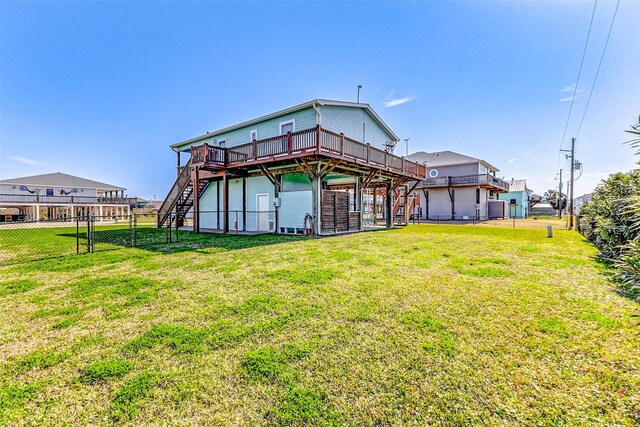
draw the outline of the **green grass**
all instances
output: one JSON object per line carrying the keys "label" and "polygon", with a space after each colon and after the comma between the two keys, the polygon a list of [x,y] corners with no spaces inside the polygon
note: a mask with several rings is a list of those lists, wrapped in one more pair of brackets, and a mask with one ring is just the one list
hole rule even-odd
{"label": "green grass", "polygon": [[[553,239],[546,238],[546,230],[486,226],[422,225],[393,230],[315,239],[272,235],[260,236],[197,235],[177,245],[125,248],[103,243],[110,250],[0,267],[0,425],[273,425],[277,426],[482,425],[638,425],[640,414],[640,330],[637,316],[640,304],[619,294],[605,267],[596,261],[597,251],[576,232],[555,229]],[[68,239],[57,230],[46,230],[47,240],[30,243],[30,255],[52,251],[56,239]],[[0,253],[22,239],[16,231],[9,240],[0,233]]]}
{"label": "green grass", "polygon": [[85,383],[93,383],[102,382],[112,378],[117,378],[123,376],[133,369],[132,363],[126,360],[116,359],[109,359],[104,361],[95,363],[85,368],[80,378],[81,381]]}

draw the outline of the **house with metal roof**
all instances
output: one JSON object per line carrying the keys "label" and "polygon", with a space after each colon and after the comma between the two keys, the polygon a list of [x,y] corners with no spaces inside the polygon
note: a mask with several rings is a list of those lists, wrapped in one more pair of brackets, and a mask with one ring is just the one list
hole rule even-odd
{"label": "house with metal roof", "polygon": [[89,216],[125,215],[129,213],[129,200],[124,194],[125,188],[88,179],[59,172],[53,173],[0,180],[0,221],[15,220],[65,219],[77,216]]}
{"label": "house with metal roof", "polygon": [[532,205],[532,196],[533,192],[528,188],[525,179],[514,179],[508,181],[509,187],[509,192],[499,194],[499,199],[505,201],[509,202],[509,216],[512,218],[523,219],[529,216]]}
{"label": "house with metal roof", "polygon": [[508,183],[496,176],[497,168],[485,160],[450,151],[438,152],[417,152],[410,155],[406,159],[425,165],[427,175],[425,179],[414,183],[409,190],[407,206],[413,206],[411,214],[425,220],[477,220],[493,218],[506,218],[508,214],[504,203],[499,200],[498,195],[508,191]]}
{"label": "house with metal roof", "polygon": [[425,166],[393,154],[393,149],[399,138],[368,104],[318,99],[304,103],[197,136],[171,145],[177,156],[177,178],[159,210],[159,226],[174,222],[178,226],[191,225],[194,231],[219,230],[226,232],[312,233],[318,235],[362,230],[368,222],[375,224],[382,219],[387,227],[392,225],[393,194],[396,189],[411,180],[425,179]]}

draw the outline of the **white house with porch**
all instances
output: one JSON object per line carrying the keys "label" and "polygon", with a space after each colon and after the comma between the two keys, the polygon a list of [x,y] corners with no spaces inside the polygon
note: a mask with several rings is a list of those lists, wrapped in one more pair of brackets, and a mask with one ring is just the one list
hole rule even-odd
{"label": "white house with porch", "polygon": [[33,221],[57,219],[64,220],[71,217],[92,215],[101,217],[125,215],[129,214],[129,200],[124,194],[125,188],[63,173],[54,173],[0,180],[0,221]]}

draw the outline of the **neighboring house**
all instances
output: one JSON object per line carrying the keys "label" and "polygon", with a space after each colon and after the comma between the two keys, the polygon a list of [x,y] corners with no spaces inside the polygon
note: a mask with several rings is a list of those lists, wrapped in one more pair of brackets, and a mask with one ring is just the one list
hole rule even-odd
{"label": "neighboring house", "polygon": [[588,193],[583,195],[576,198],[574,198],[573,207],[575,215],[576,214],[578,214],[582,206],[590,200],[592,196],[592,193]]}
{"label": "neighboring house", "polygon": [[[363,230],[366,219],[383,214],[387,226],[391,226],[392,194],[397,187],[411,180],[424,179],[426,171],[423,165],[408,161],[385,150],[400,139],[367,104],[316,99],[305,103],[198,136],[172,145],[172,149],[177,153],[178,177],[159,210],[159,226],[171,221],[182,226],[186,217],[193,217],[194,231],[206,230],[291,233],[313,232],[323,234]],[[188,162],[182,166],[181,155],[190,154]]]}
{"label": "neighboring house", "polygon": [[509,216],[512,218],[522,219],[528,217],[531,207],[532,191],[527,188],[526,181],[525,179],[521,179],[517,180],[513,179],[508,182],[509,186],[509,192],[505,193],[499,194],[499,199],[509,202]]}
{"label": "neighboring house", "polygon": [[129,199],[124,196],[125,188],[99,182],[58,172],[47,174],[0,180],[0,221],[55,219],[65,219],[77,216],[88,216],[125,215],[129,213]]}
{"label": "neighboring house", "polygon": [[136,197],[134,198],[130,198],[130,209],[148,209],[155,210],[159,209],[163,202],[162,200],[149,199],[145,199],[140,197]]}
{"label": "neighboring house", "polygon": [[498,194],[508,192],[508,183],[494,175],[499,170],[484,160],[449,151],[431,153],[417,152],[409,155],[407,159],[426,165],[427,171],[427,179],[414,183],[412,194],[416,199],[413,214],[425,220],[466,220],[508,217],[508,207],[498,199]]}

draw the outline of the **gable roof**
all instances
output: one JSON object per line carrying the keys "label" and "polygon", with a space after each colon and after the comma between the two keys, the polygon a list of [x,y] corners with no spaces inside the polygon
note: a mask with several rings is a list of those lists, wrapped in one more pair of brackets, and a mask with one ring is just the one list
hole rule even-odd
{"label": "gable roof", "polygon": [[53,173],[0,180],[0,184],[26,185],[59,187],[96,189],[114,191],[126,190],[126,188],[116,186],[71,175],[59,172]]}
{"label": "gable roof", "polygon": [[451,151],[444,151],[429,153],[422,151],[408,155],[406,159],[421,163],[426,163],[427,167],[445,166],[477,163],[481,163],[487,167],[494,171],[500,170],[484,160],[465,155]]}
{"label": "gable roof", "polygon": [[208,132],[204,134],[170,145],[173,148],[197,142],[203,139],[209,138],[264,121],[301,110],[317,106],[327,105],[332,106],[342,106],[347,107],[360,108],[368,112],[374,120],[377,123],[391,136],[394,141],[399,141],[399,138],[367,103],[359,103],[321,99],[315,99],[310,101],[291,107],[233,125],[212,132]]}
{"label": "gable roof", "polygon": [[525,179],[515,180],[517,179],[513,179],[507,183],[509,183],[509,192],[518,192],[527,191],[526,181]]}

